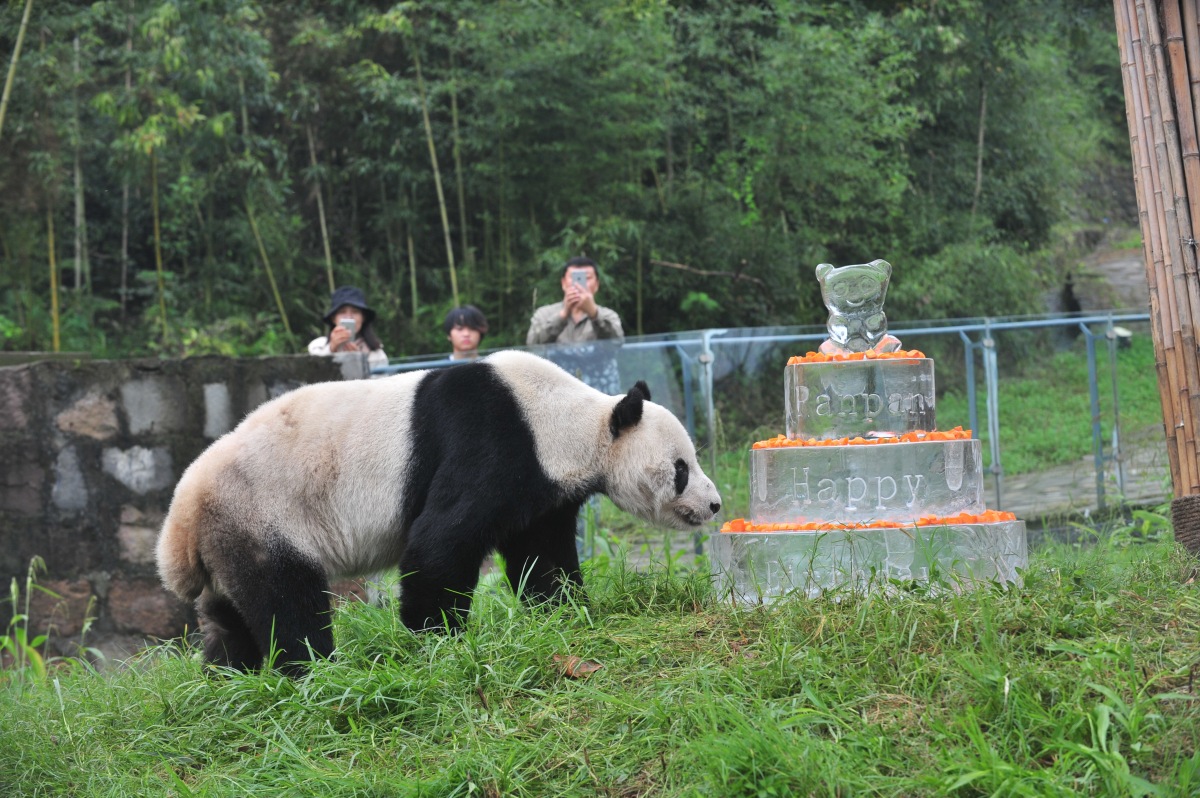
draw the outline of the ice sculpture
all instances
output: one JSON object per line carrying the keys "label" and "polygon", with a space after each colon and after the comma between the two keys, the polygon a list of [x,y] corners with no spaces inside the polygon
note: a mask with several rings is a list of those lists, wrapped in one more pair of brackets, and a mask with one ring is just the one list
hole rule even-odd
{"label": "ice sculpture", "polygon": [[886,261],[878,259],[866,264],[857,264],[836,268],[827,263],[818,264],[816,274],[822,288],[823,300],[830,312],[827,326],[831,337],[820,345],[820,352],[827,354],[871,351],[890,352],[900,349],[900,341],[887,333],[886,317],[883,312],[883,305],[891,274],[891,265]]}
{"label": "ice sculpture", "polygon": [[899,340],[888,333],[882,306],[892,267],[884,260],[839,268],[823,263],[816,269],[830,313],[829,336],[818,352],[790,359],[785,371],[786,434],[751,446],[749,518],[729,521],[712,542],[712,559],[720,590],[742,602],[764,601],[794,592],[813,597],[830,590],[859,590],[938,578],[938,584],[962,587],[985,581],[1017,582],[1028,558],[1024,523],[1009,514],[984,509],[981,443],[961,428],[938,432],[935,422],[934,363],[918,351],[903,351]]}

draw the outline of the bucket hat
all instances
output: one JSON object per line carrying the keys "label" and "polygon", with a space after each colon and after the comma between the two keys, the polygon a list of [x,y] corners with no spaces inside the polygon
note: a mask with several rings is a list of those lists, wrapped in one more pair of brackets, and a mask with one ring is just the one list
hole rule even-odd
{"label": "bucket hat", "polygon": [[340,286],[331,295],[330,308],[323,317],[324,321],[332,327],[334,315],[339,308],[345,305],[349,305],[362,311],[364,316],[364,328],[371,324],[376,315],[375,311],[366,304],[365,297],[361,289],[351,286]]}

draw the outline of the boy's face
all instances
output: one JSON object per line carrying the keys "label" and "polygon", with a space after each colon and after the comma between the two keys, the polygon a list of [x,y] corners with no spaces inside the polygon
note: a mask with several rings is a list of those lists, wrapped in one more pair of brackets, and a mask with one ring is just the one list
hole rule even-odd
{"label": "boy's face", "polygon": [[478,349],[482,336],[480,332],[473,328],[461,325],[457,325],[449,332],[448,339],[451,343],[454,352],[458,353],[465,352],[470,352]]}

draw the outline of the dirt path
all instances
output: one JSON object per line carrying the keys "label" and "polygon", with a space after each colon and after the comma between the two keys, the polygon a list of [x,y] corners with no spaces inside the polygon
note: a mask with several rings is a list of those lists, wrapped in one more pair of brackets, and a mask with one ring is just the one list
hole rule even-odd
{"label": "dirt path", "polygon": [[1081,310],[1086,311],[1117,309],[1144,312],[1148,310],[1149,298],[1142,247],[1118,248],[1102,245],[1084,260],[1074,276],[1072,288]]}

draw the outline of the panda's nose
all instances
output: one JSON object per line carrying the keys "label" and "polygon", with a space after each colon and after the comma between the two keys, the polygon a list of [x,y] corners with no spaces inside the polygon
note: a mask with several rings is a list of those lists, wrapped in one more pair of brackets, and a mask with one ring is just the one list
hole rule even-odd
{"label": "panda's nose", "polygon": [[721,507],[721,503],[713,502],[715,503],[710,503],[710,508],[714,515],[719,511]]}

